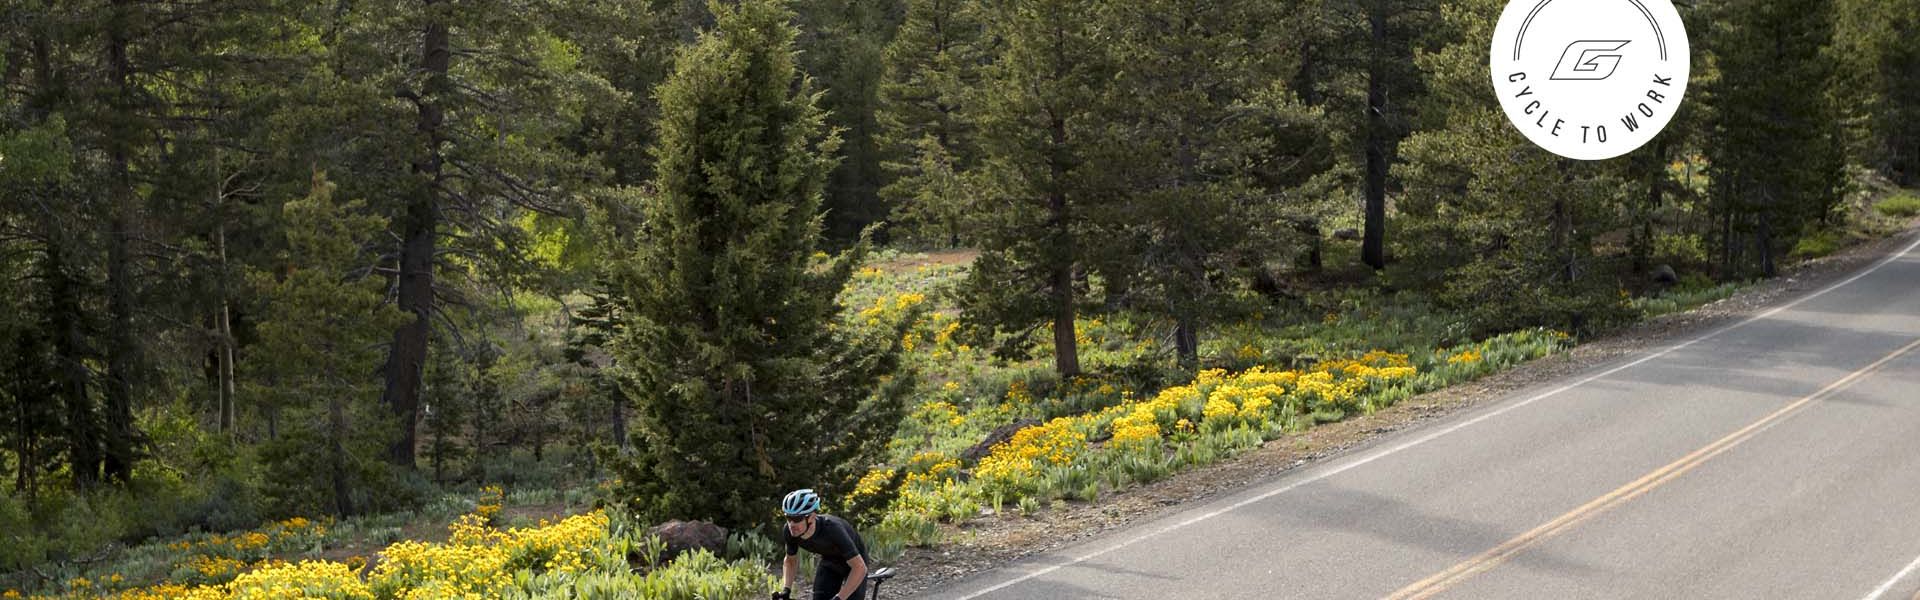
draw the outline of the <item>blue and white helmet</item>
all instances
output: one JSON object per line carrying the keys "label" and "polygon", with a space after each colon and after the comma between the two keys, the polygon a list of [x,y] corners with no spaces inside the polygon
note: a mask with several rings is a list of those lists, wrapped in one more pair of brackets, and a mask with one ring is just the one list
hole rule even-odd
{"label": "blue and white helmet", "polygon": [[783,500],[782,507],[784,513],[791,516],[812,514],[817,511],[821,503],[820,496],[811,489],[800,489],[787,494]]}

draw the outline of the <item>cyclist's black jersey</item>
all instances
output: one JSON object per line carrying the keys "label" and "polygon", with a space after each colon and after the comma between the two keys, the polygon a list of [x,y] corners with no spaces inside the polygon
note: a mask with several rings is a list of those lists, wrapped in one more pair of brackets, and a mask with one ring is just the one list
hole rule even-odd
{"label": "cyclist's black jersey", "polygon": [[865,557],[864,542],[851,525],[842,519],[830,515],[820,514],[815,519],[815,533],[809,538],[793,537],[786,527],[781,528],[787,555],[794,555],[802,548],[821,556],[820,567],[843,575],[850,572],[852,568],[847,564],[855,555]]}

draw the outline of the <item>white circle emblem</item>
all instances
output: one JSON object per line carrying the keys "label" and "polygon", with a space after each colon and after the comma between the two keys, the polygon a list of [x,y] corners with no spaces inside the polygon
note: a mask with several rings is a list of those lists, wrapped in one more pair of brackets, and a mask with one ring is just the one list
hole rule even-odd
{"label": "white circle emblem", "polygon": [[1682,101],[1689,74],[1689,45],[1684,25],[1670,0],[1510,0],[1495,28],[1489,62],[1495,92],[1509,121],[1534,143],[1558,155],[1581,160],[1600,160],[1620,156],[1645,144],[1668,125]]}

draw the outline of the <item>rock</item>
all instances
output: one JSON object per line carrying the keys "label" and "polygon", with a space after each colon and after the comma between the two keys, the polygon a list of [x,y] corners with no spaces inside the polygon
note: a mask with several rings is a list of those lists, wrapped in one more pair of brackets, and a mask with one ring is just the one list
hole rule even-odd
{"label": "rock", "polygon": [[967,463],[974,463],[988,455],[993,446],[1011,439],[1015,433],[1024,428],[1040,425],[1040,421],[1029,419],[1021,419],[1021,420],[996,428],[981,442],[963,452],[960,458]]}
{"label": "rock", "polygon": [[1650,276],[1655,283],[1666,284],[1673,284],[1678,282],[1678,276],[1674,269],[1669,265],[1662,264],[1657,266],[1651,271]]}
{"label": "rock", "polygon": [[649,531],[665,542],[666,548],[659,559],[663,564],[686,552],[703,549],[719,554],[725,552],[728,533],[726,529],[712,523],[700,521],[682,521],[674,520],[653,528]]}
{"label": "rock", "polygon": [[1334,238],[1338,240],[1351,241],[1362,239],[1360,233],[1357,229],[1349,228],[1345,228],[1334,231]]}

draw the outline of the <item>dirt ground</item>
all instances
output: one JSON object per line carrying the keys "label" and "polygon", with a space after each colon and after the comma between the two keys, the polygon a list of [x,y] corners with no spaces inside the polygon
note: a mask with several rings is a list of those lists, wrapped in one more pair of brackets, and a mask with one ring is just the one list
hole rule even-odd
{"label": "dirt ground", "polygon": [[1364,448],[1383,434],[1413,427],[1494,401],[1526,386],[1562,378],[1607,362],[1736,322],[1780,302],[1785,297],[1825,286],[1911,242],[1917,231],[1911,228],[1902,234],[1853,246],[1831,256],[1790,266],[1780,277],[1756,285],[1728,298],[1690,311],[1663,316],[1563,352],[1472,382],[1418,396],[1376,413],[1316,427],[1300,435],[1277,439],[1221,463],[1180,473],[1156,483],[1102,494],[1098,503],[1069,503],[1063,510],[1046,509],[1030,519],[1013,513],[986,516],[956,527],[946,525],[949,543],[931,549],[911,548],[893,565],[902,573],[883,587],[888,599],[907,598],[925,590],[1038,553],[1046,552],[1174,509],[1185,503],[1206,501],[1296,469]]}

